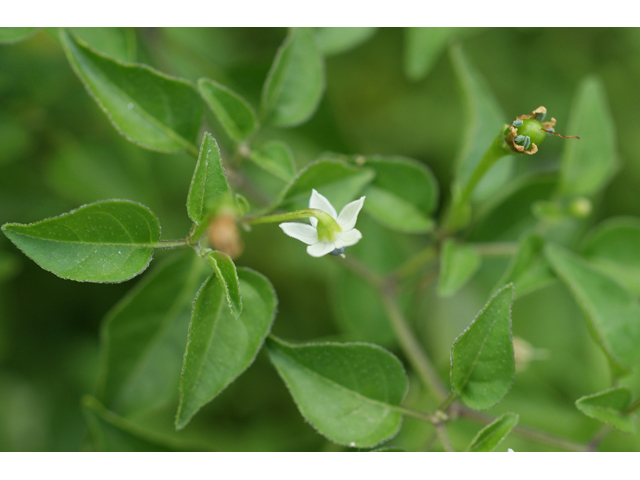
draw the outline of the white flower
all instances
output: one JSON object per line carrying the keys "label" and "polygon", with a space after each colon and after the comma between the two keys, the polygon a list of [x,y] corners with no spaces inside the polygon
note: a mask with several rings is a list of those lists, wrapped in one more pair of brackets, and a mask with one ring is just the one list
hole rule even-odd
{"label": "white flower", "polygon": [[339,215],[329,201],[314,189],[309,202],[309,208],[321,210],[331,216],[342,230],[333,232],[333,239],[319,239],[318,232],[318,219],[313,217],[309,218],[311,225],[300,223],[283,223],[279,225],[286,234],[307,244],[307,253],[314,257],[320,257],[330,253],[337,255],[343,254],[345,248],[356,244],[362,237],[361,232],[354,228],[358,214],[362,208],[365,196],[344,206]]}

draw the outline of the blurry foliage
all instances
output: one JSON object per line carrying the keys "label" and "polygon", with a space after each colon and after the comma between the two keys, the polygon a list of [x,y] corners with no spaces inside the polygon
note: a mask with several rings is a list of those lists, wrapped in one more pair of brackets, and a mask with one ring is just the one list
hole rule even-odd
{"label": "blurry foliage", "polygon": [[[640,102],[640,29],[458,29],[441,35],[426,65],[404,65],[407,34],[400,29],[384,28],[344,38],[325,38],[326,91],[314,116],[305,124],[289,129],[262,128],[254,142],[256,146],[277,138],[290,145],[298,170],[329,150],[350,155],[404,155],[428,164],[441,186],[439,206],[447,204],[455,159],[461,149],[464,110],[447,45],[455,42],[479,72],[506,113],[506,121],[543,103],[557,119],[568,119],[572,100],[582,78],[595,73],[603,82],[618,136],[620,170],[605,190],[594,199],[595,212],[579,232],[609,216],[640,216],[640,117],[635,109]],[[133,442],[131,448],[161,448],[232,450],[331,450],[339,448],[306,425],[263,351],[249,370],[199,413],[198,420],[176,435],[172,430],[175,407],[136,418],[139,427],[158,431],[157,438],[135,438],[135,431],[91,398],[98,373],[99,328],[106,313],[140,278],[112,286],[61,281],[20,254],[0,235],[0,450],[76,450],[89,448],[85,415],[91,428],[105,424],[104,449],[113,441]],[[115,131],[75,76],[53,31],[13,32],[14,38],[32,35],[20,43],[0,45],[0,223],[37,221],[97,200],[122,197],[148,205],[162,220],[163,238],[181,238],[190,227],[184,204],[195,162],[186,154],[171,155],[139,149]],[[575,399],[609,388],[606,358],[592,340],[578,308],[565,287],[542,289],[518,299],[513,306],[513,333],[548,353],[547,360],[535,361],[516,375],[511,393],[488,413],[518,412],[521,422],[584,443],[601,426],[575,409]],[[379,342],[399,354],[390,331],[369,303],[373,293],[331,262],[313,261],[275,227],[260,225],[244,236],[245,253],[236,263],[258,270],[272,281],[280,302],[273,334],[292,340],[352,339]],[[286,32],[283,28],[77,29],[76,34],[97,49],[123,60],[145,63],[162,72],[191,80],[206,77],[230,87],[253,105],[258,105],[263,83]],[[508,259],[488,259],[453,299],[438,299],[434,285],[402,303],[443,378],[448,378],[450,345],[488,299],[508,265]],[[552,186],[545,175],[559,168],[562,142],[551,142],[534,158],[515,159],[517,172],[543,172],[537,178],[523,178],[491,198],[495,208],[486,207],[485,220],[469,234],[474,241],[515,241],[533,219],[529,207],[532,201],[549,198]],[[363,214],[362,231],[381,240],[352,247],[352,254],[376,270],[391,271],[425,244],[420,239],[385,230]],[[412,450],[424,448],[433,432],[433,426],[409,418],[392,444]],[[640,438],[613,432],[602,445],[603,450],[640,450]],[[449,434],[453,443],[468,444],[480,427],[462,419],[450,425]],[[207,110],[204,124],[221,145],[223,159],[232,144],[215,118]],[[516,451],[554,448],[511,435],[505,444]],[[358,308],[345,300],[344,290],[350,293],[373,323],[349,320],[348,310]],[[415,378],[411,378],[410,402],[428,409]],[[260,185],[271,199],[285,184],[275,177]],[[619,382],[639,392],[640,376],[637,371]],[[247,163],[248,175],[264,176],[263,171]]]}

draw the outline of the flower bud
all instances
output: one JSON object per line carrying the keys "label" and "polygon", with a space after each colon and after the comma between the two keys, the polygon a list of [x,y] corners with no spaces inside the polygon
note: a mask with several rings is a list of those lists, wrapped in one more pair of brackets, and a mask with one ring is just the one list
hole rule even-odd
{"label": "flower bud", "polygon": [[244,247],[236,221],[236,217],[229,213],[222,213],[212,218],[207,234],[209,242],[213,249],[223,252],[233,259],[237,258],[242,254]]}

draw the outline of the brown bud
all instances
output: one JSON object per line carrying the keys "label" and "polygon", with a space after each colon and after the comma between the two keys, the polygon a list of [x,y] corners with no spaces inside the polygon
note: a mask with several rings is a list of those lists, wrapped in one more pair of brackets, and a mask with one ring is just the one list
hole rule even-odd
{"label": "brown bud", "polygon": [[242,253],[244,247],[236,221],[235,217],[229,214],[221,214],[212,219],[207,233],[209,242],[212,248],[228,255],[233,259],[238,258]]}

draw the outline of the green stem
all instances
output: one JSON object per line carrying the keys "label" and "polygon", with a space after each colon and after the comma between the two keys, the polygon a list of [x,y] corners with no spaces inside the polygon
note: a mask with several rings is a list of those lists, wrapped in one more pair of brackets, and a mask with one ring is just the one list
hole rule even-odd
{"label": "green stem", "polygon": [[450,452],[454,452],[452,445],[446,432],[445,423],[435,423],[434,426],[440,440],[445,451]]}
{"label": "green stem", "polygon": [[209,227],[209,222],[204,222],[198,225],[194,223],[190,232],[187,238],[188,245],[194,246],[198,243],[200,239],[207,231]]}
{"label": "green stem", "polygon": [[476,186],[493,165],[501,158],[513,152],[509,148],[504,140],[504,136],[501,132],[494,140],[477,165],[464,186],[454,185],[452,204],[450,208],[443,224],[445,231],[452,233],[466,226],[469,222],[470,210],[469,201]]}
{"label": "green stem", "polygon": [[519,244],[512,242],[506,242],[502,243],[480,243],[470,244],[476,251],[478,253],[483,256],[494,256],[501,257],[505,256],[510,257],[514,255],[518,252]]}
{"label": "green stem", "polygon": [[318,222],[316,227],[319,239],[322,240],[326,239],[332,241],[334,240],[335,234],[342,231],[342,229],[331,215],[321,210],[313,208],[310,208],[281,214],[268,215],[259,217],[245,217],[241,222],[245,224],[252,225],[271,223],[280,223],[286,221],[311,217],[317,218]]}
{"label": "green stem", "polygon": [[159,242],[152,245],[152,248],[157,249],[170,249],[188,246],[187,239],[183,239],[181,240],[160,240]]}

